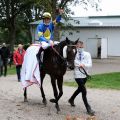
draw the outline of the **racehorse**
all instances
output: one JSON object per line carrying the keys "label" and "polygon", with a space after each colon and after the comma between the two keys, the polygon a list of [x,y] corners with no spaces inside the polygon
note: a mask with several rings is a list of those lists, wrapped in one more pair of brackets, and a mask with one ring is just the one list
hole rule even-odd
{"label": "racehorse", "polygon": [[[43,100],[42,101],[46,106],[47,102],[44,91],[43,86],[43,81],[46,74],[49,74],[51,78],[51,82],[53,89],[55,99],[50,99],[50,102],[55,103],[55,105],[58,113],[60,110],[58,102],[61,97],[63,94],[63,77],[67,69],[68,66],[70,69],[74,69],[74,61],[76,48],[76,44],[78,40],[74,41],[76,42],[70,41],[67,37],[66,40],[62,41],[57,45],[56,45],[52,48],[53,47],[49,47],[45,50],[44,51],[43,61],[42,66],[40,65],[39,64],[40,68],[41,82],[41,86],[40,88]],[[25,88],[24,93],[24,101],[27,101],[27,88]],[[58,85],[58,89],[57,91],[57,87]]]}

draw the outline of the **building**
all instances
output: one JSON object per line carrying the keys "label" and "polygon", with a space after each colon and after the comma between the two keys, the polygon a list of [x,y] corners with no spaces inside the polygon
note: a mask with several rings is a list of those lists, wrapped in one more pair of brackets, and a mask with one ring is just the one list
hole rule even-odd
{"label": "building", "polygon": [[[63,24],[64,22],[64,28],[63,26],[60,32],[60,40],[64,40],[67,36],[70,40],[74,40],[74,41],[79,38],[79,39],[85,43],[85,49],[91,53],[93,59],[94,58],[102,58],[115,57],[120,56],[120,46],[119,48],[120,42],[120,16],[93,16],[89,17],[74,17],[70,19],[67,21],[62,20]],[[38,39],[36,33],[36,28],[40,21],[35,22],[31,23],[31,27],[32,39],[34,41]]]}

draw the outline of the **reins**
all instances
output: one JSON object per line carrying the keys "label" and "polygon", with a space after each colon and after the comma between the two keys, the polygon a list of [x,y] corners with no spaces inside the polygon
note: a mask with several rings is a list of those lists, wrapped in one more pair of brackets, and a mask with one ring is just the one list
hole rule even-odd
{"label": "reins", "polygon": [[[53,47],[51,48],[55,51],[53,52],[56,52],[58,56],[60,56],[60,58],[63,60],[67,60],[62,56],[61,56],[58,51]],[[76,45],[67,45],[69,48],[69,46],[73,46],[76,47]]]}
{"label": "reins", "polygon": [[62,56],[61,56],[57,50],[53,47],[52,48],[57,55],[63,60],[67,60]]}

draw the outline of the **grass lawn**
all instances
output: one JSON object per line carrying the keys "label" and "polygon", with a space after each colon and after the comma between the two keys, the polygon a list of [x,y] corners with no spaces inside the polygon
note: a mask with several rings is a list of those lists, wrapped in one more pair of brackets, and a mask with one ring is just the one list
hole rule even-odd
{"label": "grass lawn", "polygon": [[[96,75],[92,75],[92,78],[91,79],[87,81],[87,84],[86,82],[87,87],[92,88],[108,89],[113,89],[120,90],[120,72],[115,72],[117,73],[112,73],[102,74]],[[77,87],[77,86],[76,82],[64,82],[64,85],[70,86],[74,86]]]}
{"label": "grass lawn", "polygon": [[16,74],[16,68],[14,64],[13,66],[12,64],[11,69],[8,65],[8,69],[7,73],[8,75],[12,75]]}
{"label": "grass lawn", "polygon": [[[109,73],[96,75],[92,75],[92,78],[91,79],[87,81],[86,85],[88,86],[86,87],[93,88],[108,89],[113,89],[120,90],[120,72],[116,72],[114,73]],[[12,75],[16,74],[16,69],[14,65],[12,65],[11,68],[8,66],[8,75]],[[70,86],[77,87],[77,86],[76,82],[64,82],[64,85]]]}

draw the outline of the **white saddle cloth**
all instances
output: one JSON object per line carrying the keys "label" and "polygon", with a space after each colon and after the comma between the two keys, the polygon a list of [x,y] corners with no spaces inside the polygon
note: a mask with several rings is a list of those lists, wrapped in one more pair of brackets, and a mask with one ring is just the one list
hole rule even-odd
{"label": "white saddle cloth", "polygon": [[40,76],[39,66],[36,55],[38,52],[40,48],[40,44],[34,44],[32,45],[27,49],[25,54],[24,59],[22,66],[21,73],[21,81],[23,88],[27,87],[33,84],[38,84],[39,86],[41,85],[41,81]]}

